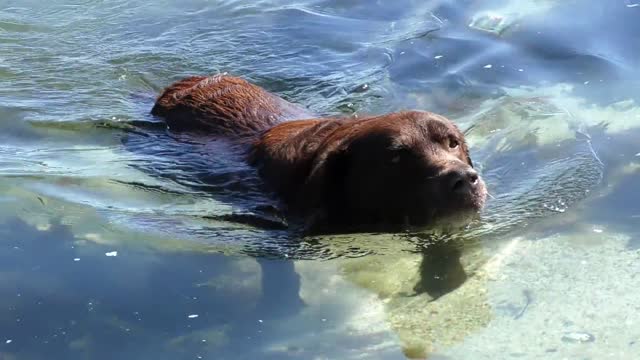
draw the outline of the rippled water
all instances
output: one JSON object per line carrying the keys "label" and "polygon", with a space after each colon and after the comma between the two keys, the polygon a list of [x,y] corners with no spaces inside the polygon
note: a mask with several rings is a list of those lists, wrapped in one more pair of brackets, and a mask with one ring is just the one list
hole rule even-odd
{"label": "rippled water", "polygon": [[[0,8],[0,259],[0,359],[146,359],[253,358],[294,359],[511,358],[635,358],[640,352],[635,280],[639,271],[640,171],[640,40],[640,6],[631,0],[425,1],[178,1],[136,2],[126,1],[5,1]],[[242,76],[319,114],[383,113],[406,108],[428,109],[452,117],[468,135],[474,161],[485,178],[492,196],[480,222],[452,234],[370,234],[304,238],[289,229],[269,209],[274,200],[264,193],[254,172],[221,140],[169,133],[148,113],[159,90],[183,76],[220,72]],[[264,219],[263,227],[250,227],[229,214]]]}

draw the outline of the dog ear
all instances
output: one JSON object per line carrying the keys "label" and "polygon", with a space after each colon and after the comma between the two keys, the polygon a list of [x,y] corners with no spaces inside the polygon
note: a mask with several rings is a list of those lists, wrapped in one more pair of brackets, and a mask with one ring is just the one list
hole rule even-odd
{"label": "dog ear", "polygon": [[[299,199],[301,207],[308,217],[315,220],[314,222],[326,221],[327,218],[336,216],[339,211],[346,206],[347,197],[346,190],[344,186],[349,166],[349,154],[347,149],[343,148],[337,148],[327,152],[319,154],[314,161],[308,176],[302,189],[301,197]],[[311,224],[312,227],[317,224]]]}

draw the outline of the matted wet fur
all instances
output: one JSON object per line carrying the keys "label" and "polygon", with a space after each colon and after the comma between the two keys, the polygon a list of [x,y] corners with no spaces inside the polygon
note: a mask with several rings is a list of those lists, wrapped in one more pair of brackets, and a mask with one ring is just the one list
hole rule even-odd
{"label": "matted wet fur", "polygon": [[169,127],[173,130],[184,130],[208,132],[213,134],[236,135],[252,135],[258,131],[266,129],[284,120],[288,120],[312,116],[307,110],[270,93],[257,86],[237,77],[222,75],[209,76],[193,76],[178,81],[167,87],[159,97],[151,111],[153,115],[163,117]]}
{"label": "matted wet fur", "polygon": [[485,204],[486,190],[483,182],[473,167],[463,135],[453,122],[442,116],[424,111],[406,111],[362,118],[313,118],[308,111],[240,78],[224,75],[209,77],[190,77],[177,82],[165,89],[153,107],[152,114],[163,117],[171,130],[196,131],[232,138],[247,145],[248,162],[257,168],[262,179],[283,201],[289,214],[300,215],[317,229],[397,230],[409,226],[423,226],[476,214]]}

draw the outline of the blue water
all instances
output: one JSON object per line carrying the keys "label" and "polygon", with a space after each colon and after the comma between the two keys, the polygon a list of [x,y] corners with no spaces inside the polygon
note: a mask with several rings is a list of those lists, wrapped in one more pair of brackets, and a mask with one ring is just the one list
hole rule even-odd
{"label": "blue water", "polygon": [[[633,305],[618,305],[634,292],[640,216],[640,56],[640,7],[633,1],[411,1],[175,1],[140,2],[128,1],[8,1],[0,5],[0,348],[0,359],[275,359],[532,358],[633,358],[640,353],[637,322],[626,324],[628,338],[617,336],[603,318],[575,314],[576,303],[554,299],[521,274],[545,277],[549,268],[564,276],[553,284],[606,300],[594,313],[627,320]],[[242,76],[321,115],[382,113],[409,108],[429,109],[454,119],[467,134],[475,163],[482,173],[492,195],[480,221],[453,234],[369,234],[305,238],[287,229],[269,209],[272,203],[255,174],[223,141],[169,133],[149,112],[156,95],[166,85],[185,76],[222,72]],[[604,255],[591,259],[587,270],[574,268],[566,253]],[[545,314],[543,303],[571,319],[549,317],[546,331],[534,320]],[[229,213],[264,219],[266,226],[254,227],[228,218]],[[585,273],[605,276],[604,283],[572,283],[571,277]],[[512,319],[530,336],[541,340],[534,348],[503,320]],[[574,333],[594,335],[596,341],[578,342]],[[498,268],[492,260],[510,258],[519,260]],[[538,258],[551,245],[561,250]]]}

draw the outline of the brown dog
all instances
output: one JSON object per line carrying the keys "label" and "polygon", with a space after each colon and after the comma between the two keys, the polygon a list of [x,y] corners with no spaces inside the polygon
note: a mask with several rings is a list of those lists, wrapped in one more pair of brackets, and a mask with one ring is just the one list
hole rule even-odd
{"label": "brown dog", "polygon": [[290,213],[302,215],[319,225],[334,229],[354,229],[365,230],[398,229],[410,225],[430,225],[438,221],[477,213],[483,207],[486,196],[485,185],[473,167],[463,135],[453,123],[444,117],[429,112],[409,111],[364,118],[312,118],[307,111],[239,78],[218,75],[211,77],[192,77],[179,81],[165,89],[154,106],[152,114],[164,117],[169,128],[176,130],[195,130],[234,138],[239,141],[250,140],[248,162],[257,168],[262,178],[284,201]]}

